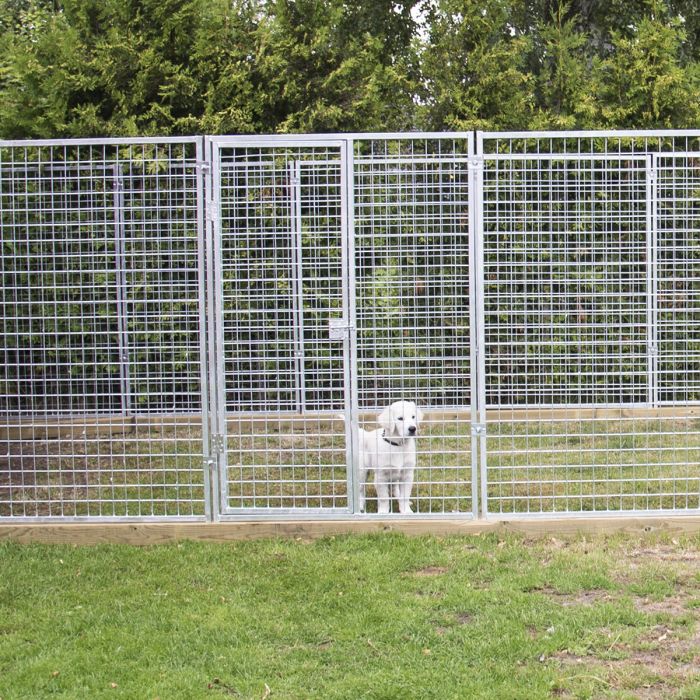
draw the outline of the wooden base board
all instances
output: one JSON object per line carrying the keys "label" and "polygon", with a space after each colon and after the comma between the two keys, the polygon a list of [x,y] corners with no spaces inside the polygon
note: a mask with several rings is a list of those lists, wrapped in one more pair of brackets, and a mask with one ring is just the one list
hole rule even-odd
{"label": "wooden base board", "polygon": [[246,521],[223,523],[142,523],[0,524],[0,541],[12,541],[25,544],[34,543],[87,545],[107,544],[152,545],[185,540],[221,542],[267,538],[288,538],[308,540],[336,535],[394,532],[415,536],[450,536],[459,535],[474,536],[489,533],[516,533],[530,537],[565,536],[624,533],[631,535],[642,535],[650,533],[665,533],[673,535],[688,535],[700,533],[700,516],[680,516],[676,517],[615,517],[502,520],[420,520],[403,519],[375,520],[297,521]]}
{"label": "wooden base board", "polygon": [[[75,440],[136,434],[140,430],[163,430],[186,427],[197,429],[202,427],[202,416],[197,414],[155,415],[84,417],[45,419],[36,418],[0,423],[0,441],[23,441],[56,439]],[[700,404],[656,407],[635,406],[570,408],[531,407],[527,408],[493,408],[486,411],[486,423],[595,421],[600,420],[700,419]],[[251,435],[268,430],[272,426],[279,432],[331,431],[342,432],[344,423],[340,417],[328,414],[253,413],[227,416],[227,432],[232,435]],[[432,423],[468,423],[472,419],[469,411],[426,410],[426,419]],[[359,414],[359,424],[376,425],[376,413],[363,412]]]}
{"label": "wooden base board", "polygon": [[[0,441],[55,440],[79,440],[114,437],[134,434],[141,430],[166,430],[170,428],[202,428],[202,416],[194,414],[161,416],[115,416],[42,419],[24,419],[0,423]],[[700,405],[648,407],[639,406],[610,408],[549,408],[545,406],[530,408],[495,408],[486,410],[486,423],[523,423],[617,420],[621,421],[662,419],[671,420],[694,420],[700,418]],[[277,431],[294,432],[318,431],[343,432],[343,422],[339,417],[320,414],[260,413],[226,417],[226,428],[229,435],[254,435],[273,426]],[[426,411],[426,419],[431,423],[468,423],[471,419],[470,411]],[[376,413],[360,413],[360,424],[367,426],[376,424]]]}

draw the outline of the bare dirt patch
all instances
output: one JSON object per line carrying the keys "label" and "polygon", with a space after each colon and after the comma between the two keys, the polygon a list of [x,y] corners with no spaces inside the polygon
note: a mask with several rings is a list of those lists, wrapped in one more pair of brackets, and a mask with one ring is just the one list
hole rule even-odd
{"label": "bare dirt patch", "polygon": [[700,674],[697,663],[698,659],[676,659],[671,651],[673,644],[651,650],[625,649],[624,659],[604,660],[594,656],[579,656],[565,649],[549,658],[565,673],[564,681],[593,680],[608,691],[624,691],[641,700],[654,699],[677,698],[679,689],[688,684],[700,680]]}
{"label": "bare dirt patch", "polygon": [[600,603],[612,601],[616,599],[614,594],[610,591],[600,589],[586,590],[575,593],[564,593],[555,589],[547,587],[533,589],[534,592],[538,592],[551,598],[564,607],[585,606],[591,606]]}
{"label": "bare dirt patch", "polygon": [[642,547],[633,549],[627,552],[627,558],[631,560],[660,562],[683,563],[696,563],[700,566],[700,550],[693,548],[684,548],[677,544],[658,544],[660,545]]}
{"label": "bare dirt patch", "polygon": [[574,594],[560,594],[556,596],[562,606],[566,607],[579,606],[590,606],[601,603],[609,602],[614,600],[614,596],[610,591],[602,590],[591,590],[589,591],[584,591]]}
{"label": "bare dirt patch", "polygon": [[700,551],[697,547],[683,546],[674,541],[671,545],[666,544],[650,545],[628,549],[621,549],[618,555],[618,564],[616,568],[617,579],[624,583],[632,578],[641,570],[666,571],[673,574],[675,580],[683,581],[700,586]]}
{"label": "bare dirt patch", "polygon": [[653,698],[675,697],[679,688],[698,679],[698,667],[695,663],[675,658],[672,650],[675,644],[660,645],[656,649],[649,651],[632,651],[628,658],[607,662],[609,680],[613,686],[622,689],[634,690],[636,697]]}
{"label": "bare dirt patch", "polygon": [[450,570],[445,567],[433,566],[429,566],[412,572],[412,575],[419,577],[426,577],[439,576],[446,573]]}
{"label": "bare dirt patch", "polygon": [[474,616],[468,613],[461,613],[457,615],[457,620],[458,624],[463,625],[469,624],[474,620]]}
{"label": "bare dirt patch", "polygon": [[674,595],[660,599],[653,599],[646,597],[639,597],[634,599],[634,605],[637,610],[645,614],[658,615],[664,615],[674,617],[681,617],[690,616],[697,617],[689,607],[688,602],[694,598],[681,590]]}
{"label": "bare dirt patch", "polygon": [[562,697],[576,697],[576,688],[594,687],[594,697],[614,696],[633,697],[642,700],[677,700],[685,687],[700,687],[700,548],[694,543],[673,542],[628,542],[618,548],[612,543],[608,543],[607,555],[611,556],[608,574],[614,585],[611,590],[586,590],[568,594],[548,587],[537,591],[566,608],[630,601],[634,609],[643,616],[636,626],[608,630],[609,644],[604,640],[589,651],[564,649],[548,657],[545,662],[555,664],[562,674],[558,695]]}

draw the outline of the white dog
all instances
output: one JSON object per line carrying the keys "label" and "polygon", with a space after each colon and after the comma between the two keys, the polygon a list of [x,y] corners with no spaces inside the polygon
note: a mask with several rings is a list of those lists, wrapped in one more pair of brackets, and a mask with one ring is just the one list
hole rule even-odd
{"label": "white dog", "polygon": [[410,502],[416,463],[416,454],[415,439],[423,414],[413,401],[397,401],[390,405],[376,418],[381,428],[373,431],[359,430],[359,501],[360,511],[364,513],[366,501],[365,489],[368,470],[374,470],[379,514],[389,514],[391,496],[397,500],[400,514],[412,513]]}

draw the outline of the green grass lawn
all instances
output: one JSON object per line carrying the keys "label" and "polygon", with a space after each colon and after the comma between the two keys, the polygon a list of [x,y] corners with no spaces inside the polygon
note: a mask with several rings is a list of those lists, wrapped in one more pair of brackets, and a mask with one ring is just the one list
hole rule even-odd
{"label": "green grass lawn", "polygon": [[685,540],[612,538],[527,540],[517,537],[412,538],[389,534],[305,540],[271,540],[226,544],[184,543],[146,548],[119,546],[80,547],[0,544],[0,698],[196,698],[525,698],[700,698],[700,536]]}

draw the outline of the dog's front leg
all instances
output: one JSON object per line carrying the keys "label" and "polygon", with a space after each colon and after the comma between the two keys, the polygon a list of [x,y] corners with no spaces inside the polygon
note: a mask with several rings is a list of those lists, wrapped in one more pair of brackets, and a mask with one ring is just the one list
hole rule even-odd
{"label": "dog's front leg", "polygon": [[375,479],[375,485],[378,503],[378,514],[388,514],[390,511],[390,484],[377,473]]}
{"label": "dog's front leg", "polygon": [[398,495],[399,511],[402,514],[410,514],[413,512],[410,505],[410,501],[413,484],[413,469],[407,471],[399,485],[399,497]]}
{"label": "dog's front leg", "polygon": [[359,483],[359,495],[358,502],[359,512],[364,513],[366,509],[366,490],[367,470],[360,468],[358,473]]}
{"label": "dog's front leg", "polygon": [[394,482],[391,487],[392,497],[395,500],[400,504],[402,496],[402,491],[400,482]]}

